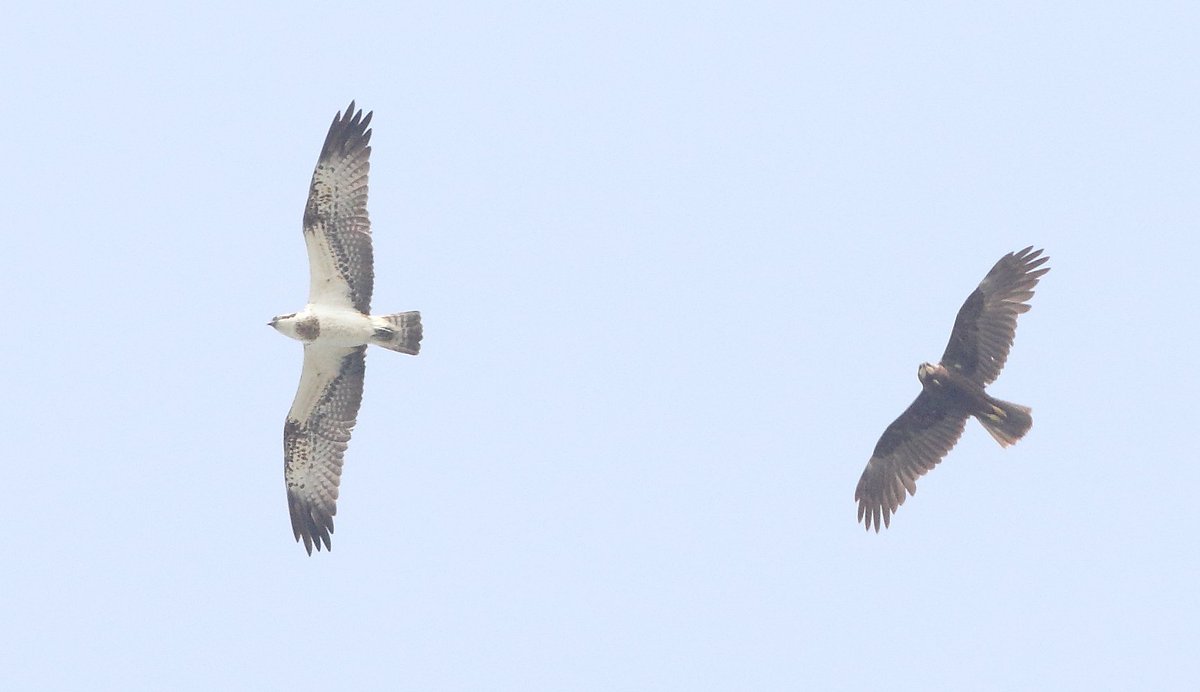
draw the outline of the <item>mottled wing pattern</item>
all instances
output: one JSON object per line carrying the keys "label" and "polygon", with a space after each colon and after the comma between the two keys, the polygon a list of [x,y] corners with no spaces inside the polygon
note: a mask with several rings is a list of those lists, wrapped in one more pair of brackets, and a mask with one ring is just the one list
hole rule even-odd
{"label": "mottled wing pattern", "polygon": [[361,402],[365,368],[365,346],[343,348],[306,345],[304,351],[304,365],[299,389],[285,423],[284,436],[285,460],[285,479],[292,526],[297,541],[303,540],[306,549],[310,555],[313,547],[329,549],[344,453],[348,444]]}
{"label": "mottled wing pattern", "polygon": [[949,342],[942,358],[942,365],[954,369],[981,385],[987,385],[997,378],[1007,359],[1015,335],[1017,315],[1029,311],[1030,306],[1027,302],[1034,294],[1033,289],[1049,267],[1038,269],[1049,257],[1040,257],[1042,250],[1033,251],[1032,246],[1015,253],[1009,253],[999,260],[961,307],[956,319]]}
{"label": "mottled wing pattern", "polygon": [[304,233],[310,264],[310,303],[329,305],[351,306],[364,314],[369,314],[373,287],[373,253],[367,205],[371,129],[367,129],[373,114],[362,115],[361,109],[355,113],[353,100],[343,116],[340,112],[331,125],[314,171],[304,215]]}
{"label": "mottled wing pattern", "polygon": [[906,494],[916,494],[916,480],[934,467],[954,446],[964,430],[967,414],[945,398],[923,391],[911,405],[884,431],[861,477],[855,492],[855,499],[859,504],[858,519],[865,522],[865,528],[879,531],[881,523],[885,526],[890,526],[890,517],[906,499]]}

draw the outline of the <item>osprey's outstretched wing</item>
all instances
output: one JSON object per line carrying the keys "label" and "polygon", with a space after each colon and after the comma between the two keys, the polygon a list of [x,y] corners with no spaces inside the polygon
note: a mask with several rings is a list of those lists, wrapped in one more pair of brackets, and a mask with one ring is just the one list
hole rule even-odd
{"label": "osprey's outstretched wing", "polygon": [[350,307],[369,315],[373,286],[373,254],[367,205],[371,129],[367,128],[373,113],[356,112],[353,100],[344,113],[339,113],[332,122],[313,174],[303,222],[304,232],[310,266],[310,284],[309,303]]}
{"label": "osprey's outstretched wing", "polygon": [[344,453],[361,404],[365,369],[365,346],[343,348],[306,345],[300,385],[284,427],[285,477],[292,526],[297,541],[303,540],[306,549],[310,555],[313,547],[329,549]]}
{"label": "osprey's outstretched wing", "polygon": [[1029,310],[1028,300],[1034,295],[1033,289],[1049,267],[1038,269],[1049,257],[1041,257],[1042,250],[1035,250],[1030,246],[1016,253],[1008,253],[998,261],[964,303],[957,316],[950,339],[941,361],[946,368],[955,370],[981,385],[988,385],[997,378],[1005,363],[1011,348],[1015,334],[1017,316]]}

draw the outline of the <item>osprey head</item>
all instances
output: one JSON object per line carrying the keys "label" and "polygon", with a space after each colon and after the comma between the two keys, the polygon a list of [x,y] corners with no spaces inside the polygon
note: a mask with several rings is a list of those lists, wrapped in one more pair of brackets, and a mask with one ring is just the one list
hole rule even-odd
{"label": "osprey head", "polygon": [[307,343],[316,339],[320,333],[320,325],[319,320],[315,315],[307,314],[298,318],[298,312],[274,317],[268,324],[284,335],[303,341]]}
{"label": "osprey head", "polygon": [[297,331],[298,320],[296,318],[296,313],[290,313],[273,317],[268,324],[281,333],[292,338],[299,338]]}

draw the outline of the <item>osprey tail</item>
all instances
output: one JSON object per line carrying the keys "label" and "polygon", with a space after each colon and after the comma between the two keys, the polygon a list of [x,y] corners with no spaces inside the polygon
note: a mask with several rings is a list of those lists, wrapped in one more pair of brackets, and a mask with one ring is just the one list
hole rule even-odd
{"label": "osprey tail", "polygon": [[420,349],[420,344],[423,334],[420,313],[416,311],[406,312],[374,317],[375,327],[371,343],[387,349],[416,356]]}
{"label": "osprey tail", "polygon": [[1031,408],[988,397],[988,402],[991,410],[975,415],[987,431],[1003,448],[1015,443],[1025,435],[1032,427]]}

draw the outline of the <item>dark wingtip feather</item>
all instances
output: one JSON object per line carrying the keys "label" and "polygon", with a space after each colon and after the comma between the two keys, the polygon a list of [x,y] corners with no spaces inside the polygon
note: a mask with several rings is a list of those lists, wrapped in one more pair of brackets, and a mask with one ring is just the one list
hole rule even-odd
{"label": "dark wingtip feather", "polygon": [[877,491],[867,491],[867,480],[864,474],[855,493],[855,499],[858,503],[858,522],[864,523],[864,529],[869,532],[874,528],[875,532],[879,533],[882,527],[890,527],[890,514],[903,502],[903,498],[896,501],[887,487]]}
{"label": "dark wingtip feather", "polygon": [[355,102],[351,101],[346,110],[338,112],[331,124],[321,151],[321,160],[325,160],[336,152],[343,156],[354,151],[362,149],[369,149],[368,145],[373,131],[368,130],[374,111],[366,113],[365,118],[361,109],[355,110]]}
{"label": "dark wingtip feather", "polygon": [[308,506],[289,491],[289,507],[294,536],[297,542],[302,541],[307,552],[311,557],[314,546],[319,553],[323,549],[327,551],[331,550],[331,534],[334,529],[332,516],[323,512],[315,512],[320,516],[314,516],[313,508]]}
{"label": "dark wingtip feather", "polygon": [[[1026,274],[1031,275],[1033,270],[1047,262],[1051,257],[1043,255],[1044,249],[1033,250],[1033,246],[1031,245],[1015,253],[1009,253],[1009,256],[1020,262]],[[1047,268],[1037,275],[1039,276],[1050,269]]]}

